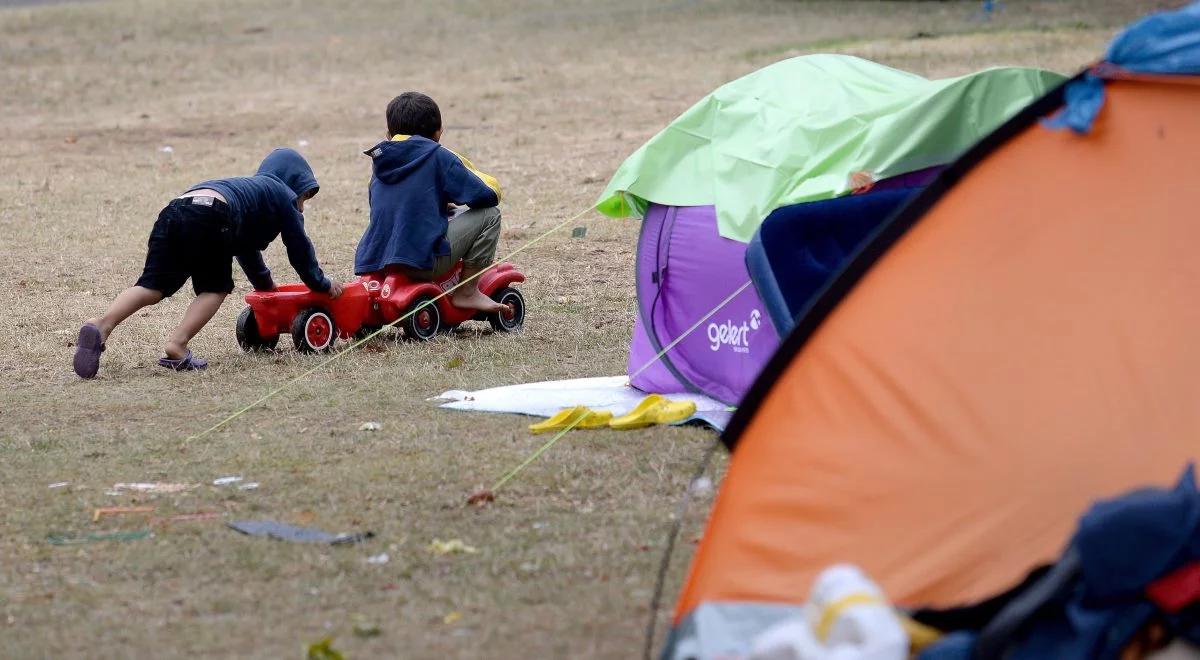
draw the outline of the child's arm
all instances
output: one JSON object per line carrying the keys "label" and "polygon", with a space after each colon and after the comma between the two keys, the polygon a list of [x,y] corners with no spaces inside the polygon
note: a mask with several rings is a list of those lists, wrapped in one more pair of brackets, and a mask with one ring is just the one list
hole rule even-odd
{"label": "child's arm", "polygon": [[314,291],[331,293],[333,283],[325,276],[317,261],[315,249],[304,231],[303,216],[297,211],[293,209],[288,215],[281,228],[281,237],[287,251],[289,261],[296,270],[304,284]]}
{"label": "child's arm", "polygon": [[237,261],[256,290],[265,291],[273,290],[275,286],[269,269],[266,265],[261,252],[256,250],[236,255]]}
{"label": "child's arm", "polygon": [[443,189],[450,202],[475,208],[484,208],[497,206],[501,198],[501,191],[498,181],[493,177],[477,170],[469,160],[448,149],[443,149],[441,155],[444,161],[443,180]]}

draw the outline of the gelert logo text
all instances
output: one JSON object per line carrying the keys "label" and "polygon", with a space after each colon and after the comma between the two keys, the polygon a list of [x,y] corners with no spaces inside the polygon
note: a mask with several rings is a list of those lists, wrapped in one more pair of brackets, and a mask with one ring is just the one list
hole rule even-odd
{"label": "gelert logo text", "polygon": [[738,324],[728,319],[720,323],[714,322],[707,325],[707,335],[710,345],[710,349],[715,352],[727,347],[735,353],[748,353],[750,349],[750,334],[752,330],[757,330],[761,325],[761,313],[756,309],[751,312],[749,319]]}

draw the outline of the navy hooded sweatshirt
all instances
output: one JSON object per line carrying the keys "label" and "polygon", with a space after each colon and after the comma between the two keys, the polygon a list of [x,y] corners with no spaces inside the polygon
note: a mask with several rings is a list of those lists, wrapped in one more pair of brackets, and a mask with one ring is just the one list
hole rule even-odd
{"label": "navy hooded sweatshirt", "polygon": [[364,152],[373,159],[373,176],[369,188],[370,222],[356,250],[355,273],[361,275],[382,270],[390,266],[405,266],[422,270],[433,269],[436,257],[449,254],[450,248],[446,236],[448,225],[448,204],[464,205],[473,208],[495,207],[500,201],[499,186],[495,179],[476,170],[469,161],[433,141],[423,137],[399,135]]}
{"label": "navy hooded sweatshirt", "polygon": [[327,292],[332,285],[319,266],[313,245],[304,231],[304,218],[296,206],[296,199],[310,191],[316,191],[319,187],[311,168],[299,153],[291,149],[281,148],[273,151],[263,160],[254,176],[229,178],[205,181],[192,186],[190,190],[209,189],[217,191],[225,198],[230,208],[230,217],[235,227],[234,255],[256,290],[274,289],[274,283],[261,253],[276,237],[281,236],[290,262],[306,286],[315,291]]}

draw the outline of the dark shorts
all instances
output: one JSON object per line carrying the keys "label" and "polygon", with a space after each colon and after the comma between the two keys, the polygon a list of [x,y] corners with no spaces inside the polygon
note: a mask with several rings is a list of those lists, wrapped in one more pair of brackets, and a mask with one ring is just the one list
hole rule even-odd
{"label": "dark shorts", "polygon": [[161,212],[151,231],[144,270],[136,285],[159,291],[167,298],[177,292],[190,276],[194,293],[230,293],[233,289],[232,267],[234,234],[227,204],[211,197],[197,196],[172,200]]}

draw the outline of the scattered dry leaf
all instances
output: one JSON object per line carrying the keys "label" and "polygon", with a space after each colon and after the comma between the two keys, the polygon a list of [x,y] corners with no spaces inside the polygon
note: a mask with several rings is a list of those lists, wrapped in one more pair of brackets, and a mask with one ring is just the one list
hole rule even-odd
{"label": "scattered dry leaf", "polygon": [[495,494],[489,489],[481,489],[471,494],[467,500],[468,505],[470,505],[482,508],[495,501]]}

